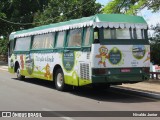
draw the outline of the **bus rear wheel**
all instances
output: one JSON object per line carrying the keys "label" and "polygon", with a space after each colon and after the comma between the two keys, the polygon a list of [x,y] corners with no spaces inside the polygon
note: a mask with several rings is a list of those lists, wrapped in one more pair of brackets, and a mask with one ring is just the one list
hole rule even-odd
{"label": "bus rear wheel", "polygon": [[16,72],[17,75],[17,79],[20,80],[24,80],[25,78],[25,76],[21,75],[20,72],[20,68],[18,68]]}
{"label": "bus rear wheel", "polygon": [[56,72],[55,77],[55,85],[57,90],[61,91],[65,91],[66,89],[66,85],[64,81],[64,75],[62,69],[59,68]]}

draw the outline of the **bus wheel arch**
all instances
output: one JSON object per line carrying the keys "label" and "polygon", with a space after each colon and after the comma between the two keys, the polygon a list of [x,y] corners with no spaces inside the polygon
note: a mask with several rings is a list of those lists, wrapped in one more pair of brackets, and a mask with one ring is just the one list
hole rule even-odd
{"label": "bus wheel arch", "polygon": [[18,69],[20,66],[19,67],[19,63],[20,62],[16,61],[14,67],[14,72],[16,73]]}
{"label": "bus wheel arch", "polygon": [[60,65],[56,65],[53,70],[53,81],[55,84],[56,89],[60,91],[65,91],[67,86],[65,83],[64,74],[62,69]]}
{"label": "bus wheel arch", "polygon": [[54,66],[56,67],[53,68],[53,72],[52,72],[53,74],[52,79],[53,77],[53,81],[55,81],[55,76],[56,72],[58,69],[62,69],[60,65],[58,64]]}
{"label": "bus wheel arch", "polygon": [[16,61],[15,64],[14,72],[17,74],[17,78],[18,80],[22,80],[26,77],[22,75],[20,73],[20,66],[18,61]]}

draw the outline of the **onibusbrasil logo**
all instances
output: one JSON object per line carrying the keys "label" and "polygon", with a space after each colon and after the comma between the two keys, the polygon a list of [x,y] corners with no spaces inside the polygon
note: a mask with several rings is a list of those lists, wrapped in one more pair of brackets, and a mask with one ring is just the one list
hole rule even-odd
{"label": "onibusbrasil logo", "polygon": [[2,112],[2,117],[6,118],[15,117],[22,117],[20,118],[25,117],[42,117],[42,113],[38,112]]}

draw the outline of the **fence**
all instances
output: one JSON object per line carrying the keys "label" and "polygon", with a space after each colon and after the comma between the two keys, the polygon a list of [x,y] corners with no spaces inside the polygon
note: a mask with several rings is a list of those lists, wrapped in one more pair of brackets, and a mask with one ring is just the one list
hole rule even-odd
{"label": "fence", "polygon": [[0,61],[4,61],[7,62],[7,57],[8,59],[7,55],[0,55]]}
{"label": "fence", "polygon": [[150,72],[151,78],[152,79],[160,79],[160,72]]}

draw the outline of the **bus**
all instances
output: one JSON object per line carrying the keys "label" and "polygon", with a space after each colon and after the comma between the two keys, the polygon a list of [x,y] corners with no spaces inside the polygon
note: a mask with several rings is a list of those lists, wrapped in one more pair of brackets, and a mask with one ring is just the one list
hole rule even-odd
{"label": "bus", "polygon": [[111,85],[120,85],[124,83],[135,83],[150,79],[149,78],[150,56],[150,48],[148,40],[147,32],[148,28],[146,21],[142,17],[122,14],[98,14],[88,17],[84,17],[79,19],[75,19],[63,22],[46,25],[33,28],[25,30],[16,31],[11,33],[9,39],[9,49],[8,68],[9,72],[17,74],[17,79],[24,79],[26,75],[27,77],[37,78],[54,82],[57,90],[63,91],[66,90],[67,86],[83,86],[87,85],[100,86],[105,86],[106,88]]}

